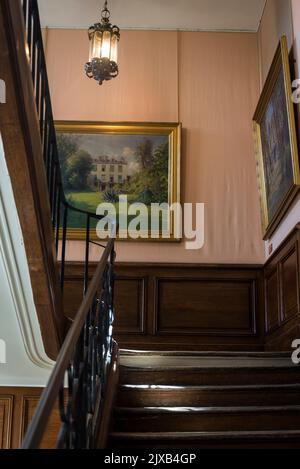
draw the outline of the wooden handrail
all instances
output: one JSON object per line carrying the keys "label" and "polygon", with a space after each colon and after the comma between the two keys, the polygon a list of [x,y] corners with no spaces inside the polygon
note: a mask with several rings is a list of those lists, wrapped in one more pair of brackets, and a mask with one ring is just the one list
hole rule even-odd
{"label": "wooden handrail", "polygon": [[[77,313],[76,318],[66,336],[64,326],[59,337],[58,347],[62,344],[55,367],[24,439],[22,448],[29,449],[38,448],[55,404],[58,400],[61,419],[61,426],[57,442],[57,448],[90,448],[96,446],[97,432],[101,433],[102,442],[105,431],[103,424],[103,414],[107,416],[108,388],[115,381],[110,379],[115,370],[117,347],[113,340],[112,332],[114,319],[114,276],[113,271],[115,256],[114,246],[115,226],[105,247],[91,240],[90,235],[91,220],[98,220],[104,217],[72,207],[64,195],[46,66],[37,0],[11,0],[0,0],[1,25],[0,38],[5,35],[10,56],[10,72],[14,80],[7,79],[8,83],[13,81],[20,123],[20,132],[24,141],[31,179],[38,189],[35,195],[36,219],[40,226],[45,268],[54,270],[51,284],[54,298],[59,303],[52,313],[58,323],[64,319],[61,302],[64,283],[68,222],[68,215],[72,210],[84,214],[86,221],[85,258],[83,301]],[[104,251],[93,279],[89,283],[89,256],[91,243],[96,244]],[[59,245],[61,245],[60,275],[58,275],[56,254],[59,258]],[[12,118],[6,126],[9,138],[9,128]],[[11,162],[12,171],[16,169]],[[68,384],[65,380],[67,371]],[[48,336],[45,330],[43,336]],[[53,359],[58,355],[52,354]]]}
{"label": "wooden handrail", "polygon": [[1,79],[5,79],[6,87],[6,104],[0,106],[0,125],[5,157],[13,189],[15,201],[22,230],[37,313],[46,353],[51,358],[55,361],[65,336],[67,322],[63,313],[63,302],[59,284],[59,270],[56,256],[49,199],[47,188],[47,178],[43,160],[43,150],[41,142],[40,125],[35,104],[35,99],[32,75],[26,51],[26,36],[22,8],[19,0],[0,0],[0,51]]}
{"label": "wooden handrail", "polygon": [[22,445],[22,449],[34,449],[38,448],[40,444],[54,406],[58,396],[58,391],[64,381],[65,375],[74,353],[74,349],[78,340],[98,289],[110,256],[113,252],[114,246],[114,240],[110,239],[107,244],[105,250],[90,284],[86,295],[79,309],[73,324],[68,333],[58,357],[57,361],[49,382],[42,395],[36,412],[27,432]]}

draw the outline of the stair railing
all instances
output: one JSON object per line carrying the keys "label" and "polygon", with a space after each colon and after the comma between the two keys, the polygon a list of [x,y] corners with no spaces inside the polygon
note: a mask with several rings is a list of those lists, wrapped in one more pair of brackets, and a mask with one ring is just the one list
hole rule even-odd
{"label": "stair railing", "polygon": [[21,0],[24,17],[27,45],[27,54],[31,69],[36,108],[39,121],[40,131],[43,153],[43,157],[46,171],[52,222],[54,232],[56,253],[60,260],[60,284],[62,292],[64,288],[67,238],[68,224],[71,213],[80,213],[85,225],[85,245],[84,294],[87,290],[89,278],[89,261],[90,245],[93,244],[103,248],[102,244],[98,243],[91,239],[91,230],[92,220],[99,220],[103,218],[95,214],[78,208],[71,205],[66,199],[63,186],[60,165],[56,135],[46,63],[43,44],[43,39],[37,0]]}
{"label": "stair railing", "polygon": [[[3,0],[7,11],[24,17],[27,56],[31,71],[35,103],[39,124],[39,128],[46,174],[56,255],[60,260],[60,287],[64,290],[68,221],[71,212],[78,212],[85,218],[86,222],[83,301],[67,334],[64,341],[48,384],[44,391],[32,421],[28,429],[22,445],[23,449],[39,448],[54,408],[58,402],[61,422],[56,448],[78,449],[98,447],[104,444],[105,430],[102,424],[107,418],[106,397],[115,391],[111,389],[112,375],[117,374],[118,354],[117,345],[113,340],[114,302],[114,266],[115,258],[114,241],[117,227],[113,226],[111,236],[106,246],[91,239],[91,224],[93,220],[101,220],[100,216],[74,207],[68,202],[64,194],[48,80],[41,27],[37,0]],[[90,244],[95,244],[104,250],[95,273],[90,282]],[[14,47],[25,47],[19,43]]]}
{"label": "stair railing", "polygon": [[30,425],[22,445],[22,449],[33,449],[38,448],[41,442],[55,404],[58,399],[61,419],[61,426],[56,447],[60,449],[85,449],[98,447],[99,423],[104,413],[105,394],[113,391],[109,386],[109,377],[112,369],[116,372],[117,358],[117,349],[112,337],[113,318],[113,288],[114,242],[112,238],[108,243],[80,308],[65,340],[49,382],[43,393],[35,415]]}

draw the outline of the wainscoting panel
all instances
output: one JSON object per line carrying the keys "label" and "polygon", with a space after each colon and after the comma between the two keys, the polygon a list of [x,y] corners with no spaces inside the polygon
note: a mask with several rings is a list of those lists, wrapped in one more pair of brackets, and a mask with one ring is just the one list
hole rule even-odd
{"label": "wainscoting panel", "polygon": [[11,442],[11,424],[12,420],[13,400],[13,396],[4,396],[0,395],[0,449],[9,449]]}
{"label": "wainscoting panel", "polygon": [[279,270],[280,268],[280,276],[282,280],[282,318],[281,318],[283,322],[289,320],[298,314],[299,308],[299,290],[298,267],[298,243],[296,242],[293,246],[291,251],[287,255],[286,257],[281,260]]}
{"label": "wainscoting panel", "polygon": [[300,287],[299,265],[300,259],[299,245],[300,239],[300,226],[299,224],[277,250],[267,263],[264,269],[265,301],[266,350],[291,350],[291,344],[294,339],[300,338],[300,301],[299,297]]}
{"label": "wainscoting panel", "polygon": [[275,268],[266,269],[265,274],[265,286],[266,308],[266,328],[267,332],[270,332],[278,327],[280,323],[280,307],[278,271],[277,265]]}
{"label": "wainscoting panel", "polygon": [[256,331],[256,298],[255,281],[250,280],[240,281],[221,280],[217,278],[213,280],[196,278],[192,279],[156,279],[156,307],[155,311],[156,333],[172,335],[230,335],[243,335],[253,336]]}
{"label": "wainscoting panel", "polygon": [[[36,408],[43,390],[40,388],[0,388],[0,449],[15,449],[19,448]],[[60,419],[57,405],[51,416],[45,435],[39,449],[54,449],[60,426]]]}
{"label": "wainscoting panel", "polygon": [[146,296],[146,288],[147,278],[119,276],[116,280],[115,289],[117,293],[115,301],[116,321],[116,334],[145,334],[147,310]]}
{"label": "wainscoting panel", "polygon": [[[264,317],[263,310],[263,287],[262,266],[256,266],[165,264],[128,264],[116,264],[115,308],[116,312],[116,337],[121,348],[139,349],[184,350],[262,350],[263,346]],[[66,268],[66,289],[65,310],[70,319],[74,317],[82,299],[83,267],[81,263],[69,263]],[[95,265],[89,273],[93,273]]]}

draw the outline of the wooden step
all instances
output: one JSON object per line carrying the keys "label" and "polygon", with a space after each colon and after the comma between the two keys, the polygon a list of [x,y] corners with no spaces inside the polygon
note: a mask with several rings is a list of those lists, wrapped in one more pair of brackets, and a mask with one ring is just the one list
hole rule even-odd
{"label": "wooden step", "polygon": [[124,385],[120,386],[117,399],[117,405],[120,407],[146,407],[187,406],[191,407],[204,406],[248,406],[263,405],[267,406],[278,405],[296,405],[300,404],[300,384],[296,385],[291,385],[234,386],[186,386],[182,387],[170,386],[160,386]]}
{"label": "wooden step", "polygon": [[176,432],[118,433],[113,433],[110,437],[110,447],[116,449],[127,448],[147,448],[192,449],[205,449],[209,448],[226,449],[232,448],[236,449],[241,448],[257,448],[264,449],[273,448],[275,449],[300,448],[300,431],[271,431],[267,432],[253,431],[247,432]]}
{"label": "wooden step", "polygon": [[290,430],[300,430],[300,406],[254,406],[250,407],[174,407],[166,408],[162,407],[126,408],[115,408],[115,429],[119,432],[200,432],[246,431],[255,431]]}
{"label": "wooden step", "polygon": [[153,366],[146,367],[120,366],[120,384],[143,385],[164,385],[183,386],[187,385],[191,386],[230,385],[247,385],[282,384],[300,384],[300,367],[291,364],[290,366],[262,366],[258,367],[250,366],[230,366],[190,367],[182,366],[184,367],[173,366],[175,367]]}
{"label": "wooden step", "polygon": [[149,352],[143,353],[140,352],[136,353],[123,353],[120,357],[120,364],[126,366],[146,368],[153,367],[162,367],[166,368],[171,367],[240,367],[257,367],[286,366],[288,367],[292,365],[291,357],[291,353],[241,353],[227,352],[219,353],[207,352],[203,353],[199,352],[192,353],[158,352],[160,353]]}
{"label": "wooden step", "polygon": [[250,358],[269,359],[286,358],[290,359],[291,355],[291,352],[279,352],[257,351],[253,352],[249,351],[185,351],[147,351],[139,350],[139,351],[124,349],[120,349],[120,356],[121,360],[131,357],[131,358],[142,357],[144,359],[148,357],[193,357],[205,358],[209,357],[228,358]]}

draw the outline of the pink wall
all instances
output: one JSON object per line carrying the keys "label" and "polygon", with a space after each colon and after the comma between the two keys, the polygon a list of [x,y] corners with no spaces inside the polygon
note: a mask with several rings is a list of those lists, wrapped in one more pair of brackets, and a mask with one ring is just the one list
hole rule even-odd
{"label": "pink wall", "polygon": [[[259,263],[265,261],[260,224],[259,206],[253,150],[251,121],[259,96],[258,44],[256,35],[244,33],[208,33],[145,31],[124,31],[121,38],[120,75],[116,80],[101,87],[84,76],[83,67],[88,55],[87,32],[79,30],[49,30],[46,39],[47,60],[55,118],[59,120],[134,121],[181,121],[183,125],[182,174],[182,202],[204,202],[206,206],[206,239],[204,248],[198,251],[186,251],[184,244],[136,243],[117,243],[118,261],[234,263]],[[83,248],[80,242],[72,242],[69,251],[69,258],[75,260],[82,258]]]}

